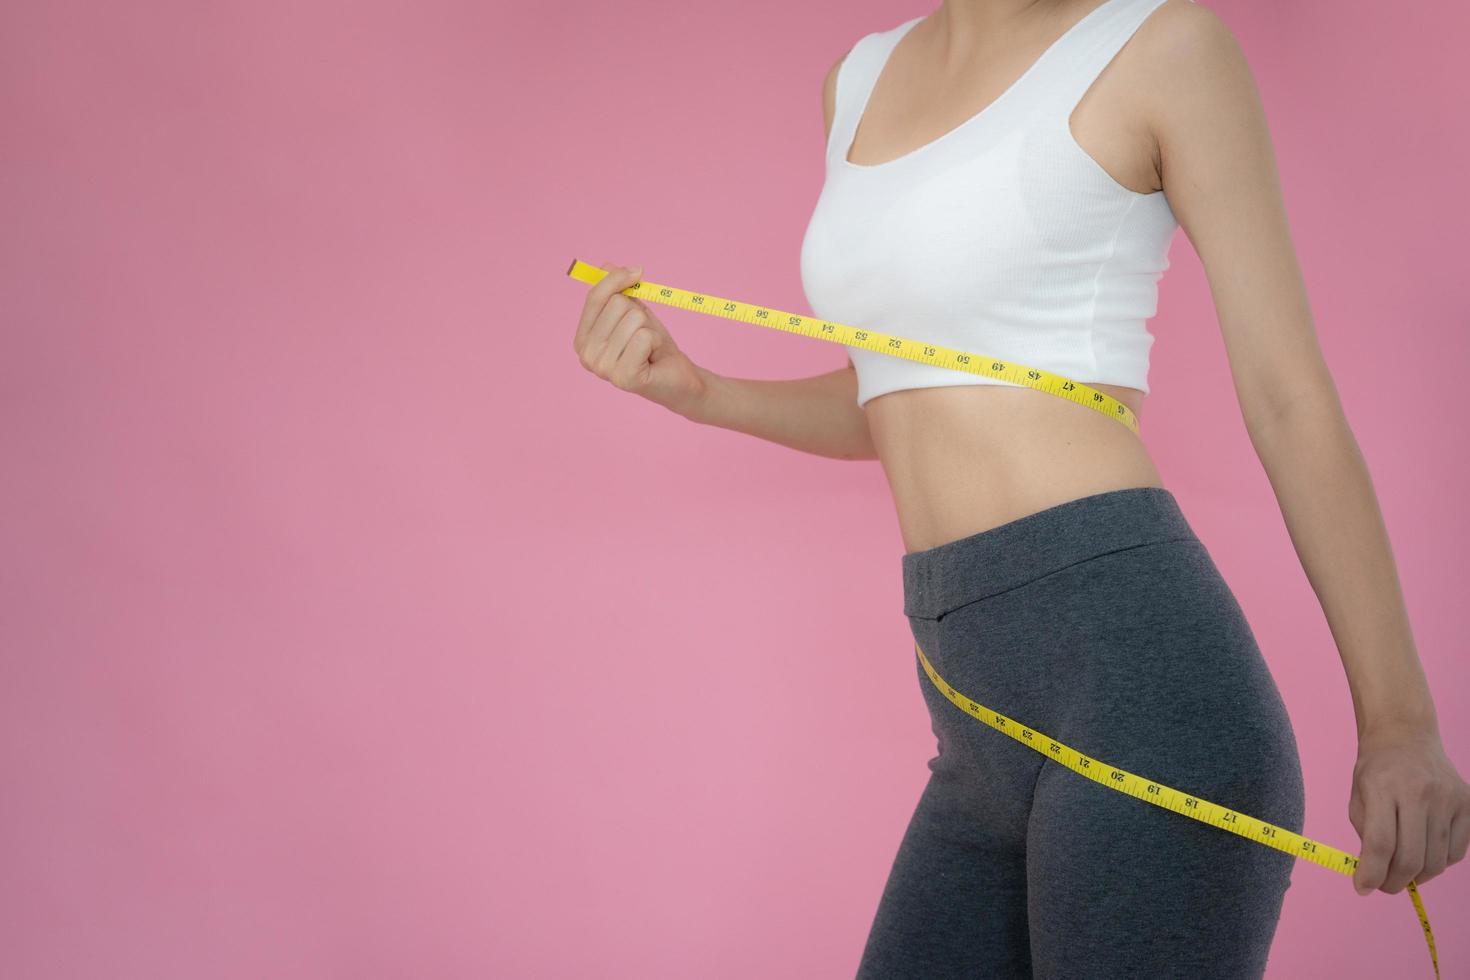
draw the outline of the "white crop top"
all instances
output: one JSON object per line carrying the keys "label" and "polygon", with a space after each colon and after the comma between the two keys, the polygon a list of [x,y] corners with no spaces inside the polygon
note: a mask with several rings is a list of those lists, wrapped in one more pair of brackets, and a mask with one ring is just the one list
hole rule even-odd
{"label": "white crop top", "polygon": [[[1178,223],[1163,192],[1142,194],[1117,183],[1073,138],[1067,119],[1093,81],[1162,0],[1106,0],[1067,31],[992,104],[948,133],[896,159],[869,167],[846,160],[862,112],[892,48],[922,17],[859,38],[839,67],[823,185],[801,245],[801,280],[811,310],[822,319],[1039,368],[1077,381],[1121,385],[1146,392],[1151,335],[1146,325],[1157,309],[1157,282],[1169,265],[1168,250]],[[968,384],[1021,385],[846,345],[857,372],[859,405],[894,390]]]}

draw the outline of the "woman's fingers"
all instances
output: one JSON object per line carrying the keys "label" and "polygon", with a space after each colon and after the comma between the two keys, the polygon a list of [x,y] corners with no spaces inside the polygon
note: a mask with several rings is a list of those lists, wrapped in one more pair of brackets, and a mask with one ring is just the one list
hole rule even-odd
{"label": "woman's fingers", "polygon": [[1354,886],[1359,894],[1366,894],[1378,888],[1383,884],[1396,848],[1396,809],[1391,795],[1365,790],[1362,799],[1363,814],[1360,834],[1362,845],[1358,866],[1354,874]]}
{"label": "woman's fingers", "polygon": [[639,308],[635,300],[620,291],[638,280],[624,267],[616,267],[596,285],[590,288],[589,292],[607,287],[602,294],[603,300],[586,329],[581,344],[580,354],[584,367],[596,373],[598,365],[606,354],[612,335],[618,324],[628,312]]}
{"label": "woman's fingers", "polygon": [[1413,879],[1416,885],[1422,885],[1442,873],[1450,862],[1450,827],[1454,817],[1454,800],[1446,798],[1432,802],[1427,813],[1427,823],[1425,832],[1426,846],[1423,868]]}
{"label": "woman's fingers", "polygon": [[1451,864],[1457,863],[1465,858],[1470,844],[1470,793],[1461,794],[1450,828],[1449,858]]}
{"label": "woman's fingers", "polygon": [[589,288],[574,336],[574,345],[583,368],[620,389],[635,394],[686,416],[699,409],[710,390],[709,374],[693,363],[678,347],[669,331],[643,298],[628,295],[622,291],[640,281],[642,268],[607,266],[605,276]]}
{"label": "woman's fingers", "polygon": [[629,340],[647,321],[648,313],[630,299],[608,332],[605,342],[594,360],[594,373],[607,380],[612,380],[612,372],[626,348]]}
{"label": "woman's fingers", "polygon": [[629,391],[638,389],[645,383],[651,355],[657,341],[656,332],[643,323],[630,335],[622,351],[608,374],[608,380],[620,389]]}
{"label": "woman's fingers", "polygon": [[1395,811],[1396,837],[1394,851],[1381,887],[1386,893],[1395,894],[1400,891],[1423,870],[1426,858],[1426,829],[1428,821],[1428,804],[1422,797],[1409,798],[1401,793],[1396,799]]}
{"label": "woman's fingers", "polygon": [[614,294],[609,296],[589,327],[584,345],[582,359],[585,366],[595,374],[606,351],[614,330],[625,314],[635,308],[632,299],[620,294]]}
{"label": "woman's fingers", "polygon": [[1377,889],[1396,894],[1412,882],[1417,885],[1436,876],[1465,856],[1466,837],[1470,835],[1470,788],[1446,756],[1437,729],[1417,722],[1400,725],[1386,724],[1361,733],[1349,804],[1349,819],[1362,838],[1363,848],[1353,877],[1356,890],[1365,895]]}
{"label": "woman's fingers", "polygon": [[608,330],[618,317],[614,316],[609,320],[603,319],[609,303],[618,301],[620,296],[623,303],[633,303],[632,299],[621,294],[621,290],[625,289],[637,282],[641,269],[618,266],[604,266],[608,273],[595,284],[588,288],[583,307],[574,336],[574,348],[583,359],[584,367],[587,362],[585,354],[589,345],[596,335],[599,324]]}
{"label": "woman's fingers", "polygon": [[1470,785],[1459,781],[1438,805],[1431,808],[1426,836],[1427,842],[1425,868],[1414,880],[1419,884],[1436,877],[1449,867],[1464,859],[1470,842]]}

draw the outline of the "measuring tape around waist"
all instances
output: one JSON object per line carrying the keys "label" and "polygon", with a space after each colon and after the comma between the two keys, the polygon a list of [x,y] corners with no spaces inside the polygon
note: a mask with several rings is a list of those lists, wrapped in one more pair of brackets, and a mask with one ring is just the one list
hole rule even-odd
{"label": "measuring tape around waist", "polygon": [[[625,294],[654,302],[904,358],[1009,381],[1071,400],[1113,418],[1138,433],[1137,417],[1126,405],[1088,386],[1042,370],[882,333],[673,287],[641,281],[621,291]],[[925,673],[944,696],[966,713],[1098,784],[1351,877],[1360,858],[1329,845],[1093,759],[960,694],[939,676],[916,642],[915,647]],[[1407,887],[1427,943],[1436,978],[1440,975],[1433,933],[1417,887],[1411,880]],[[566,275],[590,285],[601,281],[607,270],[573,259]]]}
{"label": "measuring tape around waist", "polygon": [[[1097,411],[1122,423],[1137,435],[1139,428],[1137,417],[1127,405],[1105,393],[1084,384],[1044,370],[993,357],[948,348],[891,335],[866,327],[860,328],[665,285],[641,281],[621,291],[626,295],[700,313],[713,315],[919,362],[1010,382],[1052,394]],[[606,270],[574,259],[566,274],[589,285],[598,283],[606,274]]]}

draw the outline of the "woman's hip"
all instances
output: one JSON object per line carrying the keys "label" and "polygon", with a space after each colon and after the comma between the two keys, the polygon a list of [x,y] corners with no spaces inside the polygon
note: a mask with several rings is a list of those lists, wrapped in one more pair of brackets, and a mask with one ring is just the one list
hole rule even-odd
{"label": "woman's hip", "polygon": [[[1216,801],[1229,806],[1276,799],[1274,816],[1289,826],[1300,821],[1300,767],[1294,733],[1282,699],[1240,605],[1167,488],[1137,487],[1080,497],[972,536],[903,556],[904,609],[916,640],[938,675],[959,693],[1090,756],[1154,779],[1208,796],[1200,778],[1209,772],[1208,787],[1236,798]],[[920,667],[917,672],[942,750],[930,767],[940,771],[972,753],[1025,750],[949,702]]]}

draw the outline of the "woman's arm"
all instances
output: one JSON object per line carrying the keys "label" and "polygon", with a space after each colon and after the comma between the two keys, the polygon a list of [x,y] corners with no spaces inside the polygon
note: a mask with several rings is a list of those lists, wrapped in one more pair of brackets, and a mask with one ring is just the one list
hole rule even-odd
{"label": "woman's arm", "polygon": [[856,376],[850,362],[847,367],[817,376],[788,380],[735,379],[721,376],[702,368],[696,368],[704,382],[703,394],[679,412],[693,421],[738,431],[805,452],[837,459],[877,459],[864,411],[856,404]]}
{"label": "woman's arm", "polygon": [[1248,64],[1229,29],[1207,8],[1181,2],[1161,10],[1153,37],[1158,50],[1149,58],[1151,115],[1167,196],[1207,272],[1244,421],[1280,506],[1293,545],[1324,611],[1348,677],[1360,740],[1348,815],[1365,845],[1354,881],[1362,895],[1379,888],[1395,894],[1412,880],[1421,884],[1464,857],[1470,837],[1470,790],[1445,755],[1426,678],[1416,651],[1386,530],[1365,461],[1349,427],[1320,349],[1285,214],[1266,118]]}
{"label": "woman's arm", "polygon": [[725,378],[691,362],[647,302],[622,292],[641,278],[642,268],[604,264],[607,274],[588,289],[572,344],[583,368],[623,390],[640,396],[691,420],[744,432],[806,452],[841,459],[876,459],[863,410],[856,403],[856,376],[850,360],[847,368],[808,378],[772,381]]}

